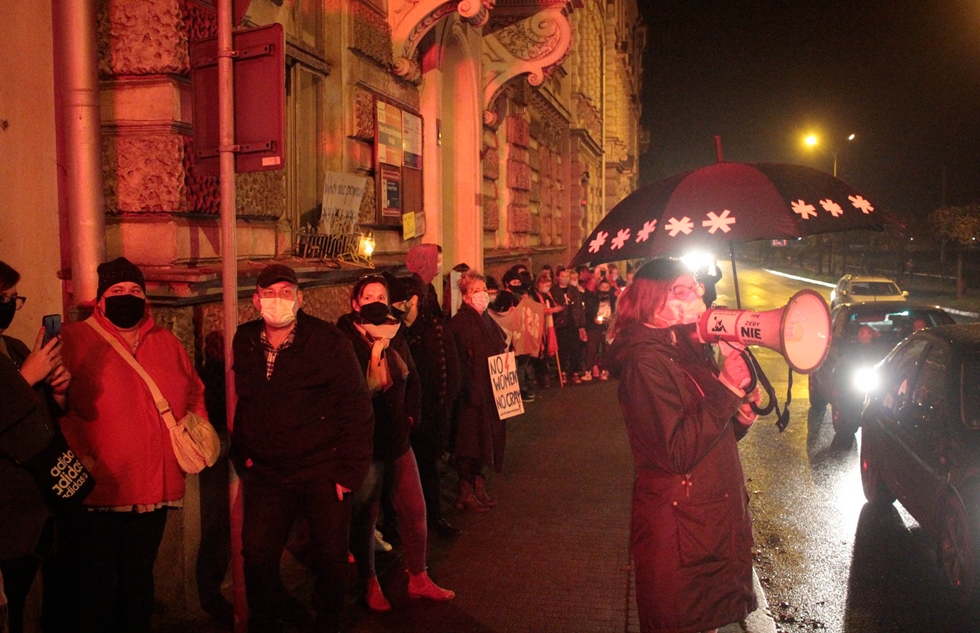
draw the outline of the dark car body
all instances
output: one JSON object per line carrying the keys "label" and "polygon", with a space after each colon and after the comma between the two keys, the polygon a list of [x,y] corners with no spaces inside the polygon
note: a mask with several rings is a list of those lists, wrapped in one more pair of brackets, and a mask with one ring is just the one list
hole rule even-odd
{"label": "dark car body", "polygon": [[873,503],[890,503],[896,498],[936,541],[940,564],[956,600],[964,604],[977,595],[980,531],[980,324],[966,324],[923,330],[912,335],[897,346],[876,369],[882,384],[869,395],[863,417],[861,456],[862,481],[866,497]]}
{"label": "dark car body", "polygon": [[[920,318],[928,328],[955,323],[952,317],[938,306],[916,304],[902,301],[896,302],[842,304],[833,309],[831,316],[832,342],[825,361],[809,378],[810,404],[820,410],[830,403],[835,431],[853,434],[860,424],[860,415],[865,399],[865,392],[854,385],[854,374],[860,370],[866,371],[882,360],[895,345],[912,333],[915,321]],[[868,345],[858,343],[858,330],[865,325],[875,330],[873,341]]]}

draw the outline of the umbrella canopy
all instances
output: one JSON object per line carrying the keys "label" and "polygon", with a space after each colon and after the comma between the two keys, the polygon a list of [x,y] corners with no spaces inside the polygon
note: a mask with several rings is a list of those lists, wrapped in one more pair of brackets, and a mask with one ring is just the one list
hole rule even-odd
{"label": "umbrella canopy", "polygon": [[817,169],[793,164],[719,162],[713,165],[671,177],[633,192],[614,207],[590,235],[572,261],[572,265],[650,257],[699,249],[709,250],[729,243],[769,239],[792,239],[816,234],[861,229],[881,230],[894,220],[887,219],[868,198],[843,181]]}

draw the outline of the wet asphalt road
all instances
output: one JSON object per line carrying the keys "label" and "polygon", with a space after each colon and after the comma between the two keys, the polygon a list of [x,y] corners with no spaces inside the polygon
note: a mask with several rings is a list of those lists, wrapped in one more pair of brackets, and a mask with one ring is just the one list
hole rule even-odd
{"label": "wet asphalt road", "polygon": [[[852,633],[980,631],[980,606],[967,610],[955,607],[946,592],[936,558],[936,545],[899,503],[883,509],[872,509],[863,498],[858,459],[860,438],[849,448],[832,447],[833,432],[829,411],[809,410],[807,378],[794,374],[791,426],[781,434],[774,425],[775,414],[759,420],[740,446],[753,515],[756,540],[756,566],[778,628],[788,632],[822,630]],[[783,306],[794,292],[810,286],[829,299],[829,289],[779,277],[741,265],[738,272],[743,308],[765,310]],[[753,348],[783,403],[787,386],[787,365],[777,353],[762,348]],[[728,266],[719,288],[718,304],[736,305]]]}

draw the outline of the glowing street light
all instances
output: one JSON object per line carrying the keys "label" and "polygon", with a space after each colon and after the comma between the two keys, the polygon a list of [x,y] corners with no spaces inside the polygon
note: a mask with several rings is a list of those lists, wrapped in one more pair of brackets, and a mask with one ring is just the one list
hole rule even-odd
{"label": "glowing street light", "polygon": [[[807,146],[814,147],[818,147],[831,154],[833,158],[833,174],[835,178],[837,175],[837,160],[838,162],[837,150],[827,148],[820,145],[818,136],[811,134],[805,137],[804,142]],[[852,133],[847,137],[846,141],[853,141],[856,135]]]}

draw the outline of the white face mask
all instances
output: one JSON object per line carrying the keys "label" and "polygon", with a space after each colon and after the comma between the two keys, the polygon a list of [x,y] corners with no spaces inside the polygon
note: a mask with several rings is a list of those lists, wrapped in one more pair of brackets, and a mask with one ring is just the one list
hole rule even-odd
{"label": "white face mask", "polygon": [[682,300],[675,298],[669,299],[661,310],[654,318],[654,325],[658,327],[668,327],[672,325],[697,323],[701,315],[706,311],[706,307],[700,296],[696,294],[686,300]]}
{"label": "white face mask", "polygon": [[485,292],[478,292],[471,295],[471,299],[472,305],[478,312],[482,313],[486,311],[490,303],[489,293]]}
{"label": "white face mask", "polygon": [[261,316],[268,325],[275,327],[285,327],[295,320],[298,310],[298,306],[296,300],[285,299],[277,297],[271,298],[260,298]]}

